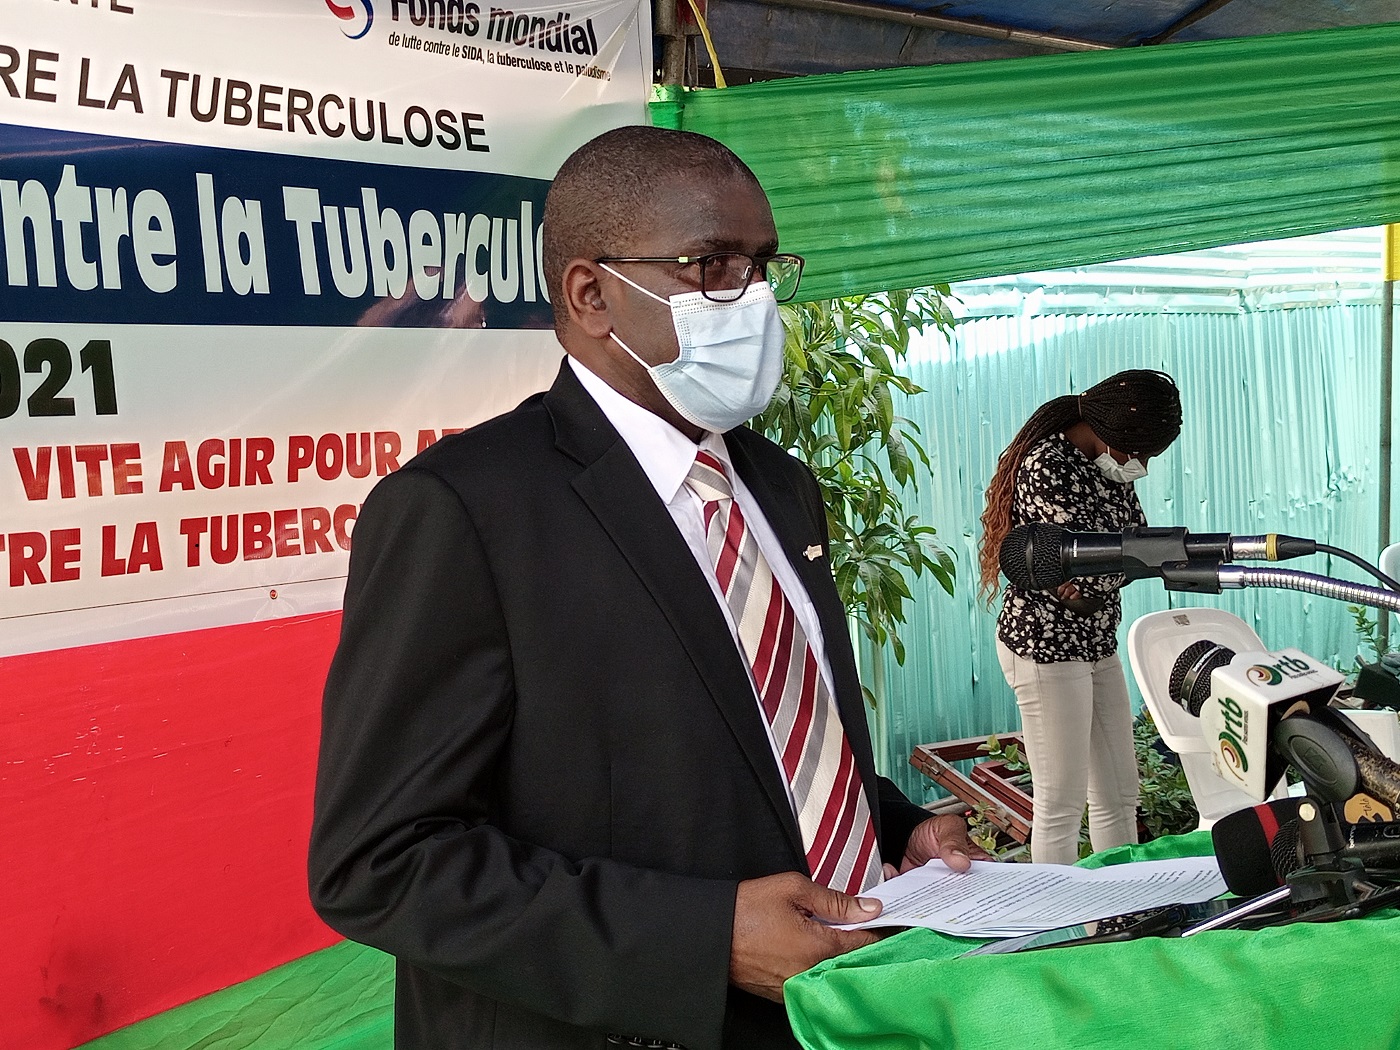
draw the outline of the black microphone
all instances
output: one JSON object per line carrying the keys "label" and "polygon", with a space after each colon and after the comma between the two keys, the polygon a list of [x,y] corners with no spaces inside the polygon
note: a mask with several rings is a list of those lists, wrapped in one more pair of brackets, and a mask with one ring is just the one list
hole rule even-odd
{"label": "black microphone", "polygon": [[1297,810],[1301,798],[1286,798],[1270,801],[1230,813],[1219,819],[1211,828],[1213,847],[1227,888],[1238,897],[1253,897],[1283,885],[1287,875],[1301,866],[1297,843]]}
{"label": "black microphone", "polygon": [[[1212,826],[1212,842],[1223,878],[1231,892],[1242,897],[1253,897],[1283,885],[1290,875],[1309,864],[1298,833],[1298,809],[1302,798],[1276,799],[1228,814]],[[1367,874],[1390,878],[1400,877],[1400,823],[1375,821],[1341,825],[1347,842],[1338,852],[1341,857],[1360,861]]]}
{"label": "black microphone", "polygon": [[1202,708],[1211,695],[1211,677],[1214,670],[1231,662],[1236,654],[1234,650],[1210,640],[1204,639],[1193,643],[1181,652],[1174,663],[1170,674],[1168,695],[1193,716],[1199,716]]}
{"label": "black microphone", "polygon": [[1184,528],[1133,527],[1117,533],[1075,532],[1050,523],[1034,522],[1014,527],[1003,540],[999,552],[1000,570],[1014,586],[1030,590],[1052,589],[1072,578],[1109,574],[1122,575],[1131,580],[1162,576],[1164,567],[1189,562],[1225,563],[1240,560],[1276,561],[1317,553],[1316,541],[1277,534],[1235,536],[1225,533],[1190,533]]}

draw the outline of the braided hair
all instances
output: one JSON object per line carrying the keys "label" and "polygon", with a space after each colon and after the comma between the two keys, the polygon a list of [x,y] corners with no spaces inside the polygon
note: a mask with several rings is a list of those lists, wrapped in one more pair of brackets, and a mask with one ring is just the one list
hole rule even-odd
{"label": "braided hair", "polygon": [[982,516],[983,535],[980,550],[980,595],[989,605],[997,590],[999,547],[1010,529],[1015,477],[1029,449],[1050,435],[1065,430],[1083,420],[1100,440],[1118,451],[1155,456],[1167,448],[1179,435],[1182,419],[1178,389],[1169,374],[1155,370],[1133,369],[1116,373],[1080,394],[1060,396],[1041,405],[1027,420],[999,458],[995,472],[986,489],[986,507]]}

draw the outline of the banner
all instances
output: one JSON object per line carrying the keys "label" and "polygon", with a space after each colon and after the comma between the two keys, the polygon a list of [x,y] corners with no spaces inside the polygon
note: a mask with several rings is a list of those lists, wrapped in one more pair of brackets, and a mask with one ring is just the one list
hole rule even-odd
{"label": "banner", "polygon": [[540,221],[550,178],[573,148],[611,126],[645,122],[652,47],[646,4],[597,0],[523,7],[450,0],[241,0],[238,4],[171,0],[0,0],[0,681],[0,735],[6,747],[0,803],[15,819],[17,864],[0,920],[14,937],[0,984],[0,1042],[9,1047],[64,1048],[334,941],[305,905],[304,859],[320,685],[334,640],[355,518],[369,488],[435,440],[503,411],[550,382],[560,359],[540,257]]}
{"label": "banner", "polygon": [[0,424],[6,448],[0,468],[1,655],[336,608],[358,501],[374,481],[439,436],[492,415],[548,382],[559,356],[539,256],[539,221],[550,176],[570,150],[610,125],[643,122],[650,53],[635,1],[563,4],[520,10],[455,0],[309,0],[195,5],[146,0],[75,5],[49,0],[5,0],[0,56]]}

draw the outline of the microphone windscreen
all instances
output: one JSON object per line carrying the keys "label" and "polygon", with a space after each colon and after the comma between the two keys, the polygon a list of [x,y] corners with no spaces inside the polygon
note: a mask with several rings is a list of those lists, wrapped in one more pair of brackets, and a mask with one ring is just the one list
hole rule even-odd
{"label": "microphone windscreen", "polygon": [[1211,676],[1214,670],[1229,663],[1236,656],[1234,651],[1215,642],[1203,639],[1191,644],[1177,658],[1170,673],[1168,695],[1194,716],[1198,717],[1211,692]]}
{"label": "microphone windscreen", "polygon": [[1302,867],[1302,850],[1299,842],[1298,831],[1299,825],[1296,816],[1292,819],[1286,820],[1279,824],[1279,830],[1270,847],[1270,860],[1280,885],[1295,871]]}
{"label": "microphone windscreen", "polygon": [[1273,800],[1228,814],[1212,826],[1213,847],[1225,882],[1231,892],[1242,897],[1253,897],[1281,886],[1289,875],[1301,865],[1297,855],[1297,811],[1302,799],[1293,797]]}
{"label": "microphone windscreen", "polygon": [[1064,529],[1051,523],[1033,522],[1016,526],[1005,537],[999,549],[999,566],[1002,572],[1013,585],[1024,590],[1045,590],[1057,587],[1066,580],[1061,561]]}

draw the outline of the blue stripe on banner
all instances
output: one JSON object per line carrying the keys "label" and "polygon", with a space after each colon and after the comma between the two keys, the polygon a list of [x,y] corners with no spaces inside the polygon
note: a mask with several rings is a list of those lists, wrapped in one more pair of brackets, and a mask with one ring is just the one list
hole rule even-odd
{"label": "blue stripe on banner", "polygon": [[[522,329],[552,327],[551,312],[541,273],[538,238],[548,180],[486,173],[341,161],[0,125],[0,321]],[[439,126],[408,122],[402,135],[462,135],[461,125],[439,112]]]}

